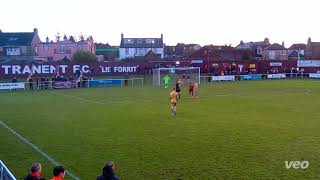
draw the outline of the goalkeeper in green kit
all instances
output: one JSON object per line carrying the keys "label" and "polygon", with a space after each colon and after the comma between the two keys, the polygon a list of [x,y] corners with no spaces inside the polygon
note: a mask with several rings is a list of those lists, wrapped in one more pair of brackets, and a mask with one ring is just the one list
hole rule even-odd
{"label": "goalkeeper in green kit", "polygon": [[167,75],[164,77],[163,78],[164,83],[166,89],[167,87],[168,89],[168,85],[171,78]]}

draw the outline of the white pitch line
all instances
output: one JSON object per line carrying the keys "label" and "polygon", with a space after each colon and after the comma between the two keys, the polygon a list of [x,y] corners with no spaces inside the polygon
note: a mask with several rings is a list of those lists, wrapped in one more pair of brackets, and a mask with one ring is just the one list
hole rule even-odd
{"label": "white pitch line", "polygon": [[[54,92],[49,92],[51,93],[61,95],[63,96],[72,98],[88,102],[101,105],[114,104],[120,104],[131,103],[144,102],[155,101],[162,102],[168,101],[165,99],[149,99],[135,100],[131,100],[115,101],[111,101],[105,102],[105,103],[92,100],[76,96],[66,94],[62,93]],[[219,97],[231,96],[230,94],[219,94],[214,96]],[[192,99],[192,97],[184,97],[181,99]],[[200,96],[204,98],[208,96]]]}
{"label": "white pitch line", "polygon": [[306,94],[311,94],[311,90],[310,89],[306,89],[305,95]]}
{"label": "white pitch line", "polygon": [[[91,100],[84,98],[71,95],[63,94],[64,93],[50,92],[52,93],[60,95],[67,97],[68,97],[84,101],[88,102],[102,105],[111,104],[117,104],[132,103],[139,102],[139,100],[130,100],[118,101],[110,101],[105,103]],[[146,99],[144,100],[140,100],[141,101],[160,101],[158,100]]]}
{"label": "white pitch line", "polygon": [[228,94],[222,94],[218,95],[216,95],[214,96],[220,97],[231,96]]}
{"label": "white pitch line", "polygon": [[[1,121],[0,122],[0,123],[3,127],[9,131],[18,138],[25,143],[30,146],[37,152],[44,157],[55,166],[62,165],[59,163],[43,151],[35,145],[34,144],[30,142],[25,138],[14,130]],[[81,179],[69,171],[67,170],[66,169],[66,174],[67,174],[75,180],[79,180]]]}
{"label": "white pitch line", "polygon": [[79,97],[71,95],[63,94],[64,93],[50,92],[52,93],[62,95],[68,97],[70,97],[80,100],[93,103],[102,105],[106,103],[103,103],[96,101],[91,100]]}

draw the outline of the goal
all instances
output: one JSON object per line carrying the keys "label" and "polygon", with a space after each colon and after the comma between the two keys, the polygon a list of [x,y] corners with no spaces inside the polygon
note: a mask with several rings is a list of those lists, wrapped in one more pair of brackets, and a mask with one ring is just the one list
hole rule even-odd
{"label": "goal", "polygon": [[167,74],[170,78],[170,80],[169,84],[175,84],[176,81],[180,79],[181,80],[185,83],[190,83],[191,81],[195,81],[199,83],[200,85],[200,68],[198,67],[188,67],[182,68],[178,67],[180,68],[163,68],[153,69],[153,85],[160,85],[164,84],[163,80],[163,76],[164,78]]}

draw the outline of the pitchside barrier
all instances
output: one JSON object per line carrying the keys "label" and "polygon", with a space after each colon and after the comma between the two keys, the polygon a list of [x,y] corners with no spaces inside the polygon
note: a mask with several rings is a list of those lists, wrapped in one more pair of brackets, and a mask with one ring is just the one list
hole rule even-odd
{"label": "pitchside barrier", "polygon": [[0,159],[0,180],[16,180],[16,179],[5,165]]}
{"label": "pitchside barrier", "polygon": [[[14,90],[19,89],[30,90],[30,84],[34,85],[33,86],[33,90],[61,89],[80,88],[104,87],[113,86],[144,86],[144,78],[130,78],[126,79],[102,79],[94,80],[72,81],[61,81],[57,82],[51,81],[29,82],[11,83],[0,83],[0,90]],[[200,83],[213,82],[238,81],[259,80],[285,79],[320,79],[320,73],[280,73],[276,74],[262,74],[240,75],[235,75],[213,76],[200,76]],[[170,80],[173,82],[175,80]]]}
{"label": "pitchside barrier", "polygon": [[0,90],[10,90],[21,89],[25,89],[25,83],[0,83]]}
{"label": "pitchside barrier", "polygon": [[88,80],[88,87],[96,87],[113,86],[134,86],[139,85],[143,86],[144,84],[144,79],[142,78],[130,78],[128,79],[104,79],[92,80]]}
{"label": "pitchside barrier", "polygon": [[0,90],[9,90],[18,89],[31,90],[32,87],[34,91],[35,90],[42,90],[57,89],[61,89],[82,88],[100,87],[113,86],[143,86],[144,84],[144,79],[142,78],[130,78],[126,79],[104,79],[92,80],[88,80],[74,81],[76,80],[68,81],[46,81],[32,82],[10,83],[0,83]]}
{"label": "pitchside barrier", "polygon": [[209,82],[216,82],[231,81],[235,81],[254,80],[263,80],[282,79],[307,79],[305,78],[314,79],[320,79],[320,73],[279,73],[275,74],[261,74],[241,75],[234,75],[214,76],[201,76],[200,78],[202,83]]}

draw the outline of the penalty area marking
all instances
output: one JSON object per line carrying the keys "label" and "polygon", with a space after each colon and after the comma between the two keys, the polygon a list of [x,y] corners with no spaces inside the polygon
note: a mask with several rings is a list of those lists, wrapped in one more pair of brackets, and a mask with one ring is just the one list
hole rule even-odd
{"label": "penalty area marking", "polygon": [[311,94],[312,91],[310,89],[306,89],[305,94],[309,94],[307,95]]}
{"label": "penalty area marking", "polygon": [[69,97],[84,101],[93,103],[102,105],[105,104],[97,101],[95,101],[79,97],[71,95],[69,95],[61,93],[53,92],[49,92],[51,93],[61,95],[67,97]]}
{"label": "penalty area marking", "polygon": [[[44,157],[51,163],[55,166],[62,165],[59,163],[50,156],[43,151],[38,147],[29,141],[17,132],[11,128],[1,121],[0,120],[0,125],[1,125],[10,132],[23,142],[31,147],[38,153]],[[75,180],[79,180],[81,179],[69,171],[67,170],[65,170],[66,174],[68,175]]]}
{"label": "penalty area marking", "polygon": [[91,100],[84,98],[76,96],[70,95],[65,94],[56,92],[51,92],[51,93],[63,96],[72,98],[80,100],[87,102],[93,103],[96,104],[104,105],[111,104],[116,104],[133,103],[143,101],[166,101],[164,100],[156,99],[154,100],[150,99],[136,100],[132,100],[116,101],[110,101],[105,103],[92,100]]}
{"label": "penalty area marking", "polygon": [[[54,92],[49,92],[51,93],[63,96],[72,98],[83,101],[92,103],[101,105],[114,104],[134,103],[139,102],[144,102],[155,101],[159,102],[161,101],[165,102],[168,100],[162,99],[148,99],[136,100],[132,100],[114,101],[110,101],[105,103],[92,100],[76,96],[66,94],[62,93]],[[222,97],[231,96],[231,94],[216,94],[218,95],[213,95],[217,97]],[[182,99],[192,99],[192,97],[185,97]],[[207,96],[200,96],[203,98],[209,97]]]}

